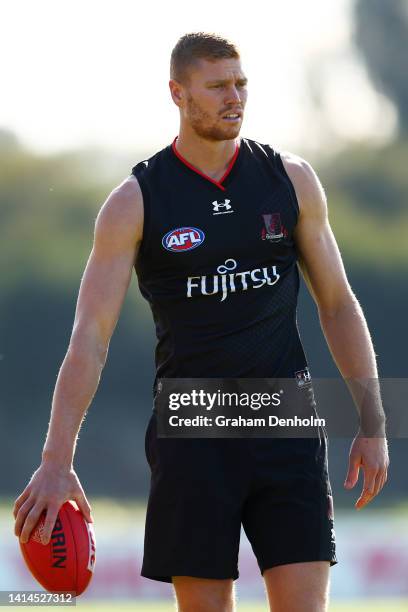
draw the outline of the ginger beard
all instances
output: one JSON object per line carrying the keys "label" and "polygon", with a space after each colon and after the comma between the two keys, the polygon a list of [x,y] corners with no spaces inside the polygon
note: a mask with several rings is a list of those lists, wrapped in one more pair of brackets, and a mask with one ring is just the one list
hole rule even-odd
{"label": "ginger beard", "polygon": [[187,98],[186,113],[189,123],[198,136],[211,141],[222,141],[235,139],[239,134],[242,122],[242,120],[235,124],[228,125],[222,118],[222,114],[228,112],[229,108],[224,108],[217,118],[214,118],[207,112],[195,101],[189,92]]}

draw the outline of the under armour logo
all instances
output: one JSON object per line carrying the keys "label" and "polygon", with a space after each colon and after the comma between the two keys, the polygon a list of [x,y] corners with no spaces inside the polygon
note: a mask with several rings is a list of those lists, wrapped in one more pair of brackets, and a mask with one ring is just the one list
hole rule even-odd
{"label": "under armour logo", "polygon": [[230,204],[230,200],[225,198],[224,202],[218,203],[218,201],[214,201],[212,202],[213,208],[213,215],[224,214],[230,213],[234,212],[231,205]]}

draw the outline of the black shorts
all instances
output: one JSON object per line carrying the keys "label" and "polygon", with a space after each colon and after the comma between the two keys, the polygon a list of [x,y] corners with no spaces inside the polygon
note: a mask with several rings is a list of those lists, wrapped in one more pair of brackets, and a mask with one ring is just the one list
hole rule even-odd
{"label": "black shorts", "polygon": [[256,557],[261,571],[282,564],[311,561],[329,561],[332,566],[336,563],[332,497],[327,464],[327,435],[322,429],[320,438],[248,438],[198,438],[192,439],[158,438],[156,417],[154,412],[147,427],[145,442],[146,456],[151,469],[151,485],[146,520],[144,554],[141,576],[170,583],[175,575],[220,579],[237,579],[239,543],[242,524]]}

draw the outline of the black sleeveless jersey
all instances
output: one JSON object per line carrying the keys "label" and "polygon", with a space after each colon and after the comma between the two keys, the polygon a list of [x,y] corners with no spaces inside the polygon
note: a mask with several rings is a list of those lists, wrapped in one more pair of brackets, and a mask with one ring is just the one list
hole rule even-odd
{"label": "black sleeveless jersey", "polygon": [[295,378],[306,383],[309,375],[305,356],[297,329],[296,314],[299,279],[296,250],[293,235],[299,212],[296,194],[278,153],[270,146],[242,138],[227,171],[219,182],[202,174],[181,157],[174,143],[133,167],[132,173],[139,180],[144,202],[144,223],[143,238],[135,265],[140,290],[151,306],[157,333],[155,391],[158,378],[257,378],[272,377]]}

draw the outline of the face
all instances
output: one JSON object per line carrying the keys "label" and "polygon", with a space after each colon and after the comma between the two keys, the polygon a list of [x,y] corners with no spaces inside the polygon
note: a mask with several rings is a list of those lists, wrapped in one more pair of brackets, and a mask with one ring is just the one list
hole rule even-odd
{"label": "face", "polygon": [[239,59],[230,58],[213,61],[200,60],[190,69],[188,82],[183,85],[175,81],[170,82],[173,99],[180,109],[182,122],[187,122],[197,135],[208,140],[217,141],[235,139],[239,134],[242,123],[247,96],[247,80],[242,70]]}

